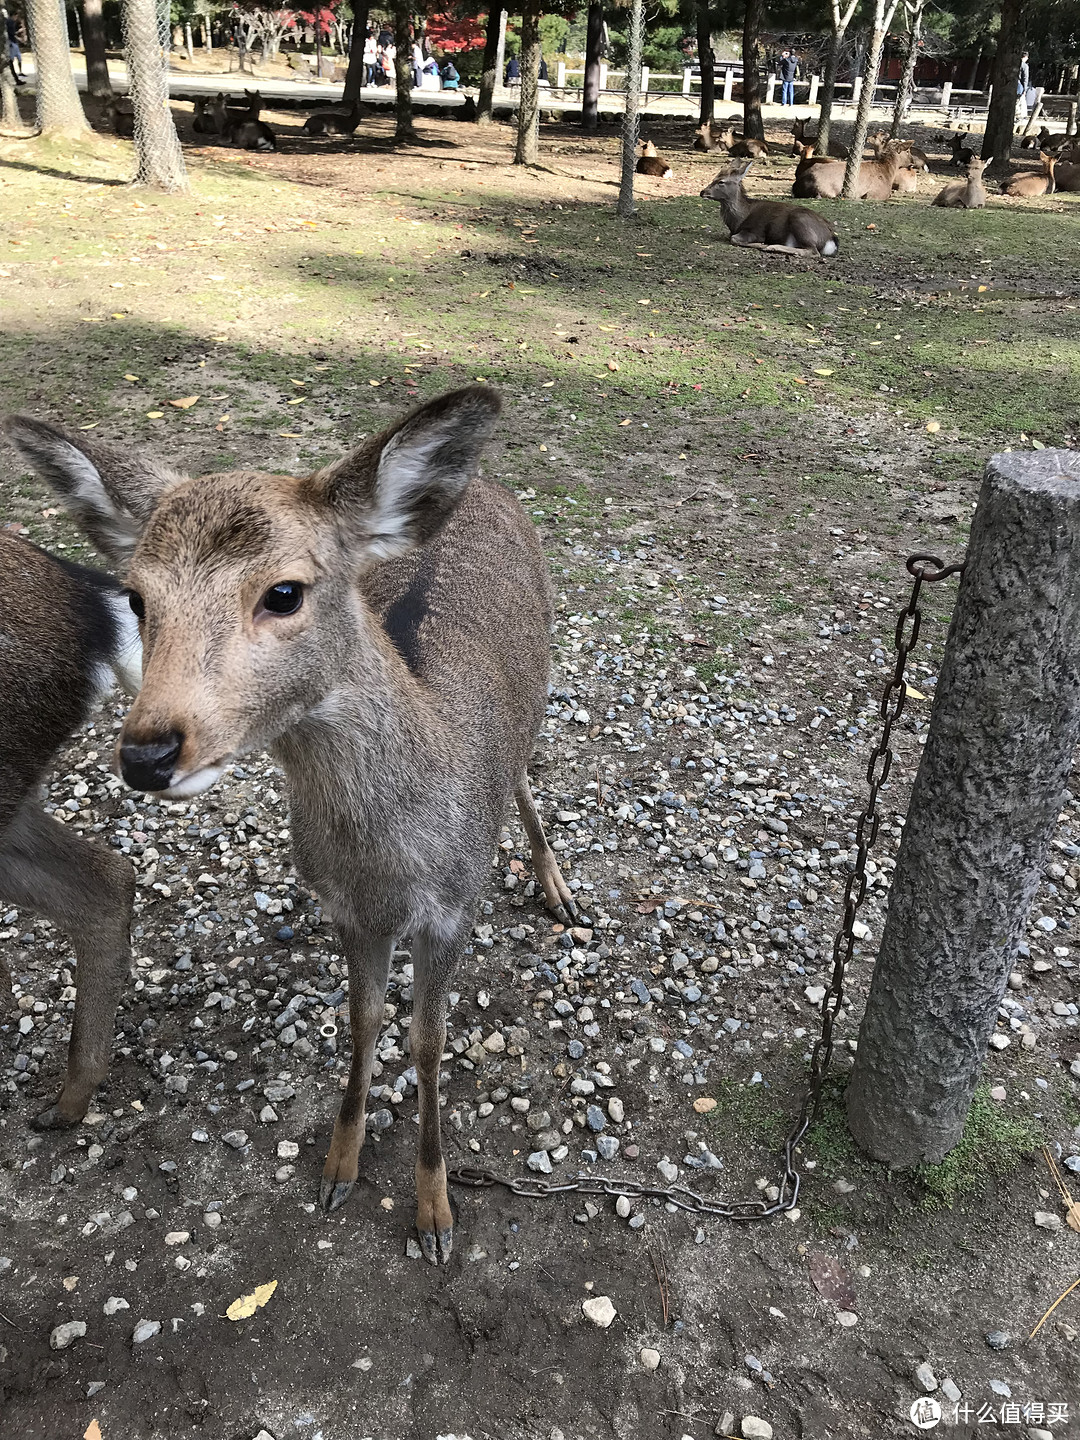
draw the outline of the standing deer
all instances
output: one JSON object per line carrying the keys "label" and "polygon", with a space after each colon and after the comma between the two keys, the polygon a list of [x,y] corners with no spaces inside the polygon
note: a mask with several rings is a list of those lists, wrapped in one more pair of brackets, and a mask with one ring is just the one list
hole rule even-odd
{"label": "standing deer", "polygon": [[[135,887],[132,867],[122,857],[89,842],[42,811],[36,792],[60,746],[89,716],[116,676],[130,690],[137,688],[140,656],[137,628],[121,587],[102,573],[56,559],[17,537],[0,534],[0,650],[4,657],[4,729],[0,755],[0,898],[45,916],[71,936],[77,960],[77,994],[65,1079],[59,1098],[34,1118],[35,1129],[58,1129],[78,1124],[108,1070],[115,1011],[130,962],[130,921]],[[77,512],[82,498],[75,492],[71,507]],[[0,960],[0,983],[8,979]]]}
{"label": "standing deer", "polygon": [[350,970],[351,1069],[323,1172],[319,1199],[328,1211],[345,1202],[356,1180],[373,1059],[395,940],[410,935],[415,973],[410,1049],[418,1080],[417,1231],[428,1261],[449,1258],[453,1227],[440,1142],[438,1085],[451,977],[469,941],[508,797],[515,796],[547,902],[563,916],[575,910],[535,808],[525,770],[546,704],[552,607],[547,563],[525,509],[503,486],[474,474],[500,408],[496,391],[477,385],[438,397],[339,460],[304,478],[245,471],[178,480],[129,455],[22,417],[9,422],[10,433],[28,462],[82,510],[83,526],[126,572],[131,607],[139,619],[145,655],[142,688],[121,731],[118,755],[123,776],[134,788],[182,799],[208,789],[233,759],[268,747],[287,772],[295,861],[336,921]]}
{"label": "standing deer", "polygon": [[930,205],[939,207],[972,209],[985,207],[987,195],[982,177],[984,170],[992,164],[992,157],[985,160],[974,156],[968,165],[966,180],[947,183],[933,198]]}
{"label": "standing deer", "polygon": [[742,183],[752,162],[720,174],[700,192],[702,198],[718,201],[733,244],[776,252],[832,257],[838,251],[838,239],[829,222],[809,209],[779,201],[749,199]]}

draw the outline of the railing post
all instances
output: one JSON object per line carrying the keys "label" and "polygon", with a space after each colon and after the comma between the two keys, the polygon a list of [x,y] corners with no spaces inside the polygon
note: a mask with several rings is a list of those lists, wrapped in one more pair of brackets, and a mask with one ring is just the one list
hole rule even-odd
{"label": "railing post", "polygon": [[730,103],[732,99],[733,82],[734,78],[733,69],[729,66],[725,72],[724,86],[723,91],[723,99],[725,103]]}
{"label": "railing post", "polygon": [[952,89],[953,89],[952,82],[945,82],[942,87],[942,100],[941,102],[944,107],[948,107],[951,103]]}
{"label": "railing post", "polygon": [[863,77],[859,76],[853,81],[851,103],[857,109],[863,85]]}
{"label": "railing post", "polygon": [[692,72],[691,67],[687,66],[683,68],[682,87],[682,95],[689,96],[691,92]]}
{"label": "railing post", "polygon": [[565,88],[566,80],[566,66],[565,61],[560,60],[557,64],[556,81],[557,88],[561,89]]}
{"label": "railing post", "polygon": [[606,91],[608,87],[608,66],[607,62],[602,60],[599,66],[599,87],[600,91]]}
{"label": "railing post", "polygon": [[765,104],[770,105],[774,104],[774,95],[777,78],[775,75],[771,75],[768,79],[765,98]]}
{"label": "railing post", "polygon": [[641,94],[647,97],[649,88],[650,68],[646,65],[642,65],[641,70],[641,80],[640,84]]}
{"label": "railing post", "polygon": [[[940,672],[927,738],[910,801],[848,1096],[849,1127],[862,1148],[893,1168],[938,1161],[959,1142],[1006,986],[1040,881],[1080,740],[1080,455],[1066,449],[999,454],[988,461]],[[1006,1045],[1014,1038],[1008,1026],[998,1032]]]}
{"label": "railing post", "polygon": [[821,77],[817,74],[811,75],[808,101],[808,105],[812,107],[817,103],[817,98]]}

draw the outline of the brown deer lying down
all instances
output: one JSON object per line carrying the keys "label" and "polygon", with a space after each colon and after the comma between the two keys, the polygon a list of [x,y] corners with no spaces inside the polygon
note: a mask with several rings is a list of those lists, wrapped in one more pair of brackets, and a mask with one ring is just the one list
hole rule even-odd
{"label": "brown deer lying down", "polygon": [[769,155],[767,144],[762,140],[746,137],[741,133],[735,131],[733,126],[729,125],[720,130],[719,140],[732,157],[755,159]]}
{"label": "brown deer lying down", "polygon": [[127,97],[109,96],[102,113],[116,135],[123,138],[132,138],[134,134],[135,120],[133,102]]}
{"label": "brown deer lying down", "polygon": [[[949,160],[949,164],[957,168],[965,168],[974,156],[974,151],[969,146],[964,144],[962,137],[959,133],[954,133],[951,138],[952,148],[952,154]],[[944,136],[943,140],[948,143],[949,137]]]}
{"label": "brown deer lying down", "polygon": [[1043,169],[1041,173],[1028,173],[1013,177],[1003,182],[1001,188],[1004,195],[1012,197],[1034,197],[1055,192],[1055,180],[1056,156],[1041,152],[1040,157]]}
{"label": "brown deer lying down", "polygon": [[833,256],[838,252],[838,241],[834,230],[827,220],[810,210],[781,201],[751,200],[741,183],[751,167],[751,162],[726,172],[722,171],[700,193],[702,198],[714,200],[720,204],[724,222],[731,233],[731,244],[790,254]]}
{"label": "brown deer lying down", "polygon": [[[816,142],[814,136],[807,133],[807,128],[812,123],[810,117],[795,119],[792,127],[793,143],[791,154],[797,156],[803,155],[805,146],[809,145],[812,153]],[[828,146],[828,154],[833,157],[847,159],[849,153],[847,147],[837,140],[830,139]]]}
{"label": "brown deer lying down", "polygon": [[710,152],[719,147],[722,128],[716,121],[704,123],[696,128],[692,149],[703,152]]}
{"label": "brown deer lying down", "polygon": [[218,121],[211,107],[211,101],[206,97],[196,97],[194,101],[192,127],[196,134],[215,135],[220,133]]}
{"label": "brown deer lying down", "polygon": [[672,178],[673,173],[669,165],[659,157],[654,143],[650,141],[641,141],[642,147],[642,155],[638,158],[635,168],[636,173],[649,175],[667,179]]}
{"label": "brown deer lying down", "polygon": [[306,118],[303,129],[310,136],[326,136],[335,134],[350,135],[354,133],[359,124],[361,116],[361,104],[358,98],[349,111],[333,110],[321,110],[312,113]]}
{"label": "brown deer lying down", "polygon": [[[905,162],[909,149],[906,143],[890,142],[886,145],[883,159],[876,161],[862,161],[859,171],[856,198],[884,201],[891,196],[897,173]],[[842,192],[846,167],[843,162],[828,160],[823,157],[808,157],[798,166],[791,192],[799,198],[839,198]]]}
{"label": "brown deer lying down", "polygon": [[1055,193],[1080,193],[1080,163],[1055,164],[1054,175],[1054,183]]}
{"label": "brown deer lying down", "polygon": [[439,1080],[450,983],[468,945],[510,796],[515,796],[547,903],[565,917],[575,910],[534,806],[526,771],[547,703],[552,608],[549,566],[531,520],[507,487],[476,475],[480,452],[496,423],[500,399],[490,387],[473,386],[436,398],[313,474],[297,477],[246,470],[191,479],[166,473],[145,458],[23,417],[8,424],[25,461],[52,481],[113,561],[125,567],[130,604],[140,620],[144,646],[143,685],[119,736],[119,767],[130,786],[178,800],[206,791],[236,757],[270,748],[286,772],[296,864],[334,917],[348,965],[353,1058],[319,1192],[327,1210],[342,1205],[355,1185],[375,1049],[383,1021],[388,973],[396,940],[410,936],[414,977],[409,1048],[418,1083],[417,1227],[424,1255],[433,1263],[450,1258],[453,1226],[439,1133]]}
{"label": "brown deer lying down", "polygon": [[[115,1009],[130,966],[129,929],[135,886],[131,865],[116,853],[89,842],[42,811],[37,791],[61,745],[83,724],[117,675],[132,691],[138,687],[141,654],[136,625],[121,587],[104,574],[53,558],[26,541],[0,533],[0,650],[4,657],[4,731],[0,754],[0,896],[3,902],[40,913],[71,936],[77,960],[75,1009],[64,1084],[59,1097],[32,1121],[36,1129],[71,1127],[81,1121],[109,1066]],[[76,492],[71,507],[77,514],[84,501]],[[67,453],[72,462],[79,452],[69,447]],[[7,979],[0,960],[0,984]]]}
{"label": "brown deer lying down", "polygon": [[1060,155],[1063,151],[1071,146],[1075,137],[1070,136],[1063,132],[1057,133],[1050,132],[1047,126],[1043,125],[1037,136],[1028,135],[1021,140],[1021,148],[1036,148],[1042,152],[1047,152]]}
{"label": "brown deer lying down", "polygon": [[[909,141],[897,141],[893,142],[905,146],[909,154],[910,158],[904,167],[923,173],[929,173],[929,166],[927,154]],[[890,140],[887,132],[881,131],[874,135],[869,142],[872,158],[879,160],[884,158],[885,149]]]}
{"label": "brown deer lying down", "polygon": [[992,158],[985,160],[974,156],[968,165],[966,180],[947,183],[932,199],[931,205],[939,207],[972,209],[985,207],[987,195],[982,178],[983,172],[992,162]]}

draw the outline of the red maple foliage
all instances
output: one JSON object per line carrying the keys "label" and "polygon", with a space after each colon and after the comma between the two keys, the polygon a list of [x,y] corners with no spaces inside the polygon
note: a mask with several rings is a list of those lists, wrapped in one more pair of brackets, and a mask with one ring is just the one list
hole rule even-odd
{"label": "red maple foliage", "polygon": [[318,23],[324,37],[329,37],[335,18],[335,12],[341,4],[341,0],[327,0],[326,4],[319,8],[317,12],[313,10],[307,11],[297,9],[295,13],[300,20],[306,25],[314,27],[316,23],[316,14],[318,18]]}
{"label": "red maple foliage", "polygon": [[449,54],[466,52],[484,47],[486,31],[476,18],[459,16],[449,12],[429,15],[425,32],[428,43],[433,49]]}

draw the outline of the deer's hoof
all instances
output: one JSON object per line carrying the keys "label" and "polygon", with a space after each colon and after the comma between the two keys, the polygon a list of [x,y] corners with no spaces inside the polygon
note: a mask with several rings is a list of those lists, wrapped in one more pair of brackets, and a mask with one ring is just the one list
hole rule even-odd
{"label": "deer's hoof", "polygon": [[424,1258],[434,1265],[441,1263],[447,1264],[451,1256],[453,1241],[453,1230],[451,1226],[438,1232],[427,1230],[418,1230],[419,1241]]}
{"label": "deer's hoof", "polygon": [[325,1212],[330,1213],[341,1207],[349,1197],[355,1185],[355,1181],[336,1181],[324,1177],[321,1182],[320,1189],[320,1205]]}
{"label": "deer's hoof", "polygon": [[31,1128],[37,1131],[59,1131],[73,1128],[80,1123],[82,1116],[69,1114],[61,1109],[58,1103],[54,1103],[43,1110],[30,1120]]}

